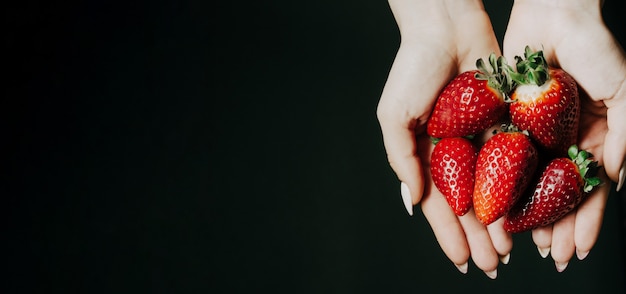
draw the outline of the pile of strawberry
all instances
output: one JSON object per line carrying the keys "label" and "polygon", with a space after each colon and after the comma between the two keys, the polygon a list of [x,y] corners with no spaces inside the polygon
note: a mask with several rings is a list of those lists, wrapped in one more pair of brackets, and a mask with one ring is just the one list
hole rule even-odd
{"label": "pile of strawberry", "polygon": [[[577,84],[569,74],[561,69],[549,67],[541,51],[533,51],[527,46],[523,57],[516,56],[515,69],[501,56],[490,55],[488,66],[481,58],[476,62],[477,69],[461,73],[447,85],[439,96],[427,125],[427,132],[435,144],[431,159],[431,173],[434,184],[445,197],[455,213],[460,216],[466,214],[472,206],[479,221],[485,225],[491,224],[501,217],[505,217],[504,228],[509,232],[514,233],[526,231],[553,223],[578,206],[595,186],[602,183],[596,175],[598,166],[591,153],[577,148],[580,106]],[[494,130],[492,136],[485,141],[479,139],[496,125],[502,126],[500,130]]]}

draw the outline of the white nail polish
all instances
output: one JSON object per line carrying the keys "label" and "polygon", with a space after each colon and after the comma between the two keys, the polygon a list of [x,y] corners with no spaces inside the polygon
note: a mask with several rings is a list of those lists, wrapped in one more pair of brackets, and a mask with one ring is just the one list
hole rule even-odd
{"label": "white nail polish", "polygon": [[503,256],[499,256],[500,261],[504,264],[508,264],[510,259],[510,253],[507,254]]}
{"label": "white nail polish", "polygon": [[559,262],[555,261],[556,270],[559,272],[563,272],[567,267],[568,266],[568,262]]}
{"label": "white nail polish", "polygon": [[589,253],[589,251],[587,251],[583,252],[577,249],[576,250],[576,254],[578,259],[581,260],[585,259]]}
{"label": "white nail polish", "polygon": [[538,251],[542,258],[546,258],[550,252],[551,247],[543,248],[537,247],[538,249]]}
{"label": "white nail polish", "polygon": [[403,181],[401,184],[401,194],[403,202],[408,213],[411,217],[413,214],[413,208],[411,194],[408,185],[406,185]]}
{"label": "white nail polish", "polygon": [[489,272],[484,271],[486,272],[485,273],[488,277],[492,279],[496,279],[497,277],[497,269],[494,270]]}
{"label": "white nail polish", "polygon": [[626,160],[625,160],[619,172],[618,179],[618,184],[616,190],[618,192],[619,192],[621,188],[622,188],[626,179]]}
{"label": "white nail polish", "polygon": [[460,272],[464,274],[467,274],[468,270],[468,262],[463,263],[465,264],[459,265],[455,264],[455,265],[459,271]]}

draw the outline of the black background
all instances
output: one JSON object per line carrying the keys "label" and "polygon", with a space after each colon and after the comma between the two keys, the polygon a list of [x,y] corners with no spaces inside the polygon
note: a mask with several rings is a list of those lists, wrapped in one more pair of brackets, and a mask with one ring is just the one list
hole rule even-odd
{"label": "black background", "polygon": [[[399,195],[399,184],[387,164],[375,109],[400,40],[396,25],[386,1],[273,1],[217,3],[206,1],[82,1],[58,3],[23,1],[6,8],[5,73],[2,113],[2,209],[4,257],[3,293],[239,293],[264,291],[286,293],[439,293],[483,290],[513,293],[589,293],[621,293],[626,290],[624,268],[623,196],[610,195],[601,235],[586,261],[573,259],[565,272],[557,273],[550,258],[541,259],[527,233],[516,235],[510,265],[500,265],[497,280],[491,281],[471,263],[468,275],[461,275],[444,256],[418,207],[413,218],[407,216]],[[618,1],[607,1],[604,11],[607,23],[622,44],[626,44],[625,27]],[[484,1],[501,41],[512,1]]]}

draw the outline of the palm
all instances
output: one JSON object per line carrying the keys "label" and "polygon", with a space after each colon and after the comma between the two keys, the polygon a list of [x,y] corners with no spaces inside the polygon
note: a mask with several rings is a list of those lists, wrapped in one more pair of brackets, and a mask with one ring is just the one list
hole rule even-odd
{"label": "palm", "polygon": [[603,149],[605,137],[607,131],[606,108],[602,102],[595,102],[583,94],[581,98],[581,109],[579,131],[579,147],[594,154],[595,158],[602,167],[603,163]]}
{"label": "palm", "polygon": [[[412,212],[411,202],[415,204],[421,201],[422,211],[429,222],[443,250],[453,263],[459,266],[466,264],[471,252],[472,258],[478,267],[490,273],[498,266],[498,254],[507,255],[512,246],[510,238],[503,231],[492,232],[480,224],[473,215],[458,218],[450,208],[445,199],[432,184],[428,164],[433,146],[425,132],[425,126],[439,93],[448,82],[461,72],[475,68],[476,59],[485,58],[492,53],[501,54],[487,14],[480,7],[466,8],[474,2],[462,2],[446,8],[460,10],[464,13],[454,13],[455,18],[434,16],[430,14],[418,17],[423,9],[410,10],[426,2],[414,1],[390,1],[392,9],[398,21],[402,37],[402,42],[391,69],[377,109],[389,162],[403,184],[409,188],[411,199],[405,201],[408,211]],[[428,22],[423,18],[436,17]]]}
{"label": "palm", "polygon": [[[564,14],[559,17],[550,14],[551,9],[538,9],[524,2],[514,6],[504,40],[504,53],[508,60],[513,60],[514,56],[521,55],[526,45],[536,50],[542,49],[550,65],[564,69],[577,81],[580,90],[581,108],[578,146],[593,153],[601,165],[614,177],[622,158],[605,158],[614,154],[624,154],[620,144],[608,144],[610,124],[609,117],[617,121],[617,113],[617,101],[611,101],[618,92],[625,79],[623,72],[625,63],[622,51],[602,22],[597,19],[597,15],[579,7],[573,7],[570,14]],[[575,250],[587,252],[591,249],[598,235],[608,192],[610,185],[605,185],[595,190],[579,208],[552,226],[538,229],[533,232],[533,238],[539,247],[548,248],[552,247],[552,256],[556,262],[567,262]],[[606,175],[601,174],[607,181]]]}

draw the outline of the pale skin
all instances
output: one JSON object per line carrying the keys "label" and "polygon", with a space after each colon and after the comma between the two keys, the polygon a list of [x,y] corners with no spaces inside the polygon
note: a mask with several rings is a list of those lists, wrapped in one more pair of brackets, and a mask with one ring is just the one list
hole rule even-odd
{"label": "pale skin", "polygon": [[[462,272],[466,272],[469,258],[492,279],[496,277],[499,260],[506,262],[513,246],[511,235],[502,229],[502,218],[489,226],[482,225],[471,211],[461,218],[455,215],[430,179],[428,163],[433,146],[425,132],[425,125],[438,95],[447,82],[461,72],[475,68],[477,58],[487,58],[490,53],[501,54],[492,26],[481,1],[475,0],[390,0],[389,3],[399,28],[402,40],[380,99],[377,112],[390,165],[403,185],[409,206],[419,204],[444,253]],[[592,0],[566,1],[546,1],[516,0],[504,41],[504,54],[511,63],[515,55],[521,55],[526,45],[544,50],[549,61],[571,73],[586,93],[581,117],[580,146],[592,152],[604,167],[609,179],[617,182],[626,150],[626,130],[626,118],[619,113],[626,113],[626,63],[623,52],[604,25],[599,12],[600,4]],[[610,185],[604,185],[596,190],[583,205],[553,226],[533,230],[533,240],[543,251],[550,250],[559,270],[563,270],[574,253],[584,258],[597,240]],[[560,5],[569,6],[559,8],[563,15],[556,19],[554,10],[545,11],[550,17],[538,15],[538,5]],[[533,25],[542,27],[547,26],[555,29],[544,34],[536,34],[539,29],[526,23],[529,14],[536,19]],[[577,22],[565,38],[556,38],[568,21]],[[597,4],[596,13],[588,10],[594,6],[592,2]],[[591,55],[584,50],[594,50],[595,55]],[[558,21],[558,26],[547,22]],[[597,60],[587,56],[598,56]]]}
{"label": "pale skin", "polygon": [[[581,119],[578,146],[593,153],[610,179],[623,185],[624,169],[623,165],[626,152],[626,63],[624,51],[604,24],[601,13],[601,0],[568,0],[564,1],[546,0],[516,0],[513,7],[503,46],[505,57],[510,58],[523,53],[524,46],[528,45],[536,49],[543,49],[549,64],[562,68],[574,77],[582,91]],[[580,260],[585,258],[595,243],[599,234],[607,198],[611,185],[605,176],[606,185],[600,187],[575,211],[553,225],[533,230],[532,235],[535,244],[544,252],[550,251],[559,271],[563,271],[575,252]]]}

